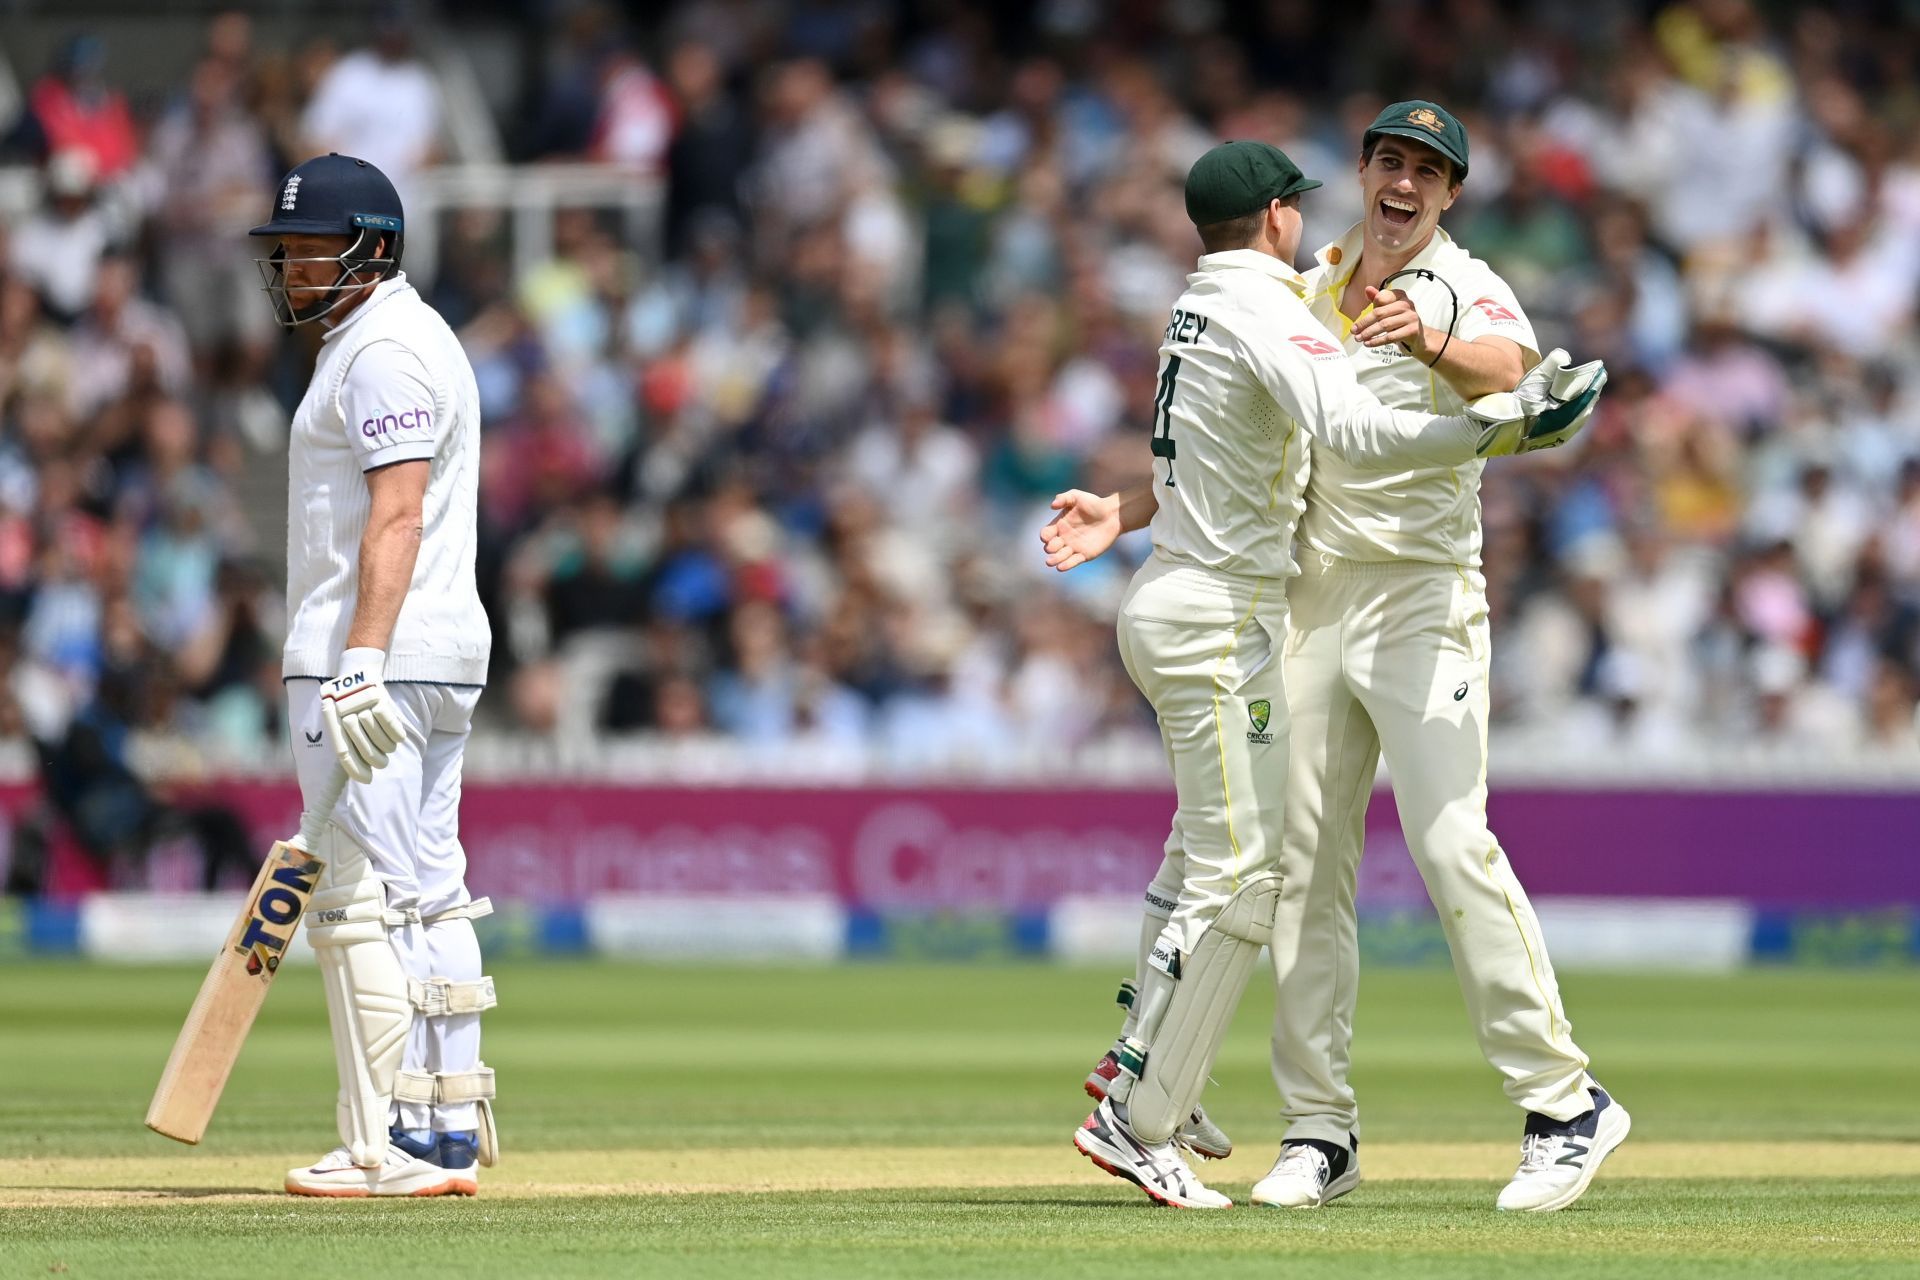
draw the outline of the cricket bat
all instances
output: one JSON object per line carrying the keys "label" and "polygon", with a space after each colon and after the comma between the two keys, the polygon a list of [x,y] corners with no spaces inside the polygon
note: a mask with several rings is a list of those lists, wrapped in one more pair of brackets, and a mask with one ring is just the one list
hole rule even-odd
{"label": "cricket bat", "polygon": [[345,786],[345,773],[336,766],[312,808],[304,812],[300,832],[289,841],[275,842],[225,943],[221,947],[187,1015],[146,1114],[145,1126],[162,1135],[190,1145],[200,1142],[324,867],[311,853]]}

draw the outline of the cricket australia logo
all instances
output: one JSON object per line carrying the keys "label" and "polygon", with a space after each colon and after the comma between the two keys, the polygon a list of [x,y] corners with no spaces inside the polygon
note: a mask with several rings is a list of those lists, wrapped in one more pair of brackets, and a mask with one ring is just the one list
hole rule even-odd
{"label": "cricket australia logo", "polygon": [[1274,736],[1266,731],[1270,722],[1272,708],[1270,700],[1262,699],[1249,703],[1248,711],[1251,728],[1247,735],[1247,739],[1251,744],[1270,745]]}
{"label": "cricket australia logo", "polygon": [[1437,134],[1444,131],[1444,125],[1439,116],[1430,109],[1422,107],[1414,110],[1407,117],[1409,123],[1425,128]]}
{"label": "cricket australia logo", "polygon": [[293,211],[296,206],[297,193],[303,179],[301,175],[296,174],[289,177],[284,187],[279,208],[283,211]]}

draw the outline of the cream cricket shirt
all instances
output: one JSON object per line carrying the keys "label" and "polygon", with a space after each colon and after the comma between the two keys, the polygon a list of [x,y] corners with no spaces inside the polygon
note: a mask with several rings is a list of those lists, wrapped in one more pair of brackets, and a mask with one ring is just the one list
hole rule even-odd
{"label": "cream cricket shirt", "polygon": [[424,502],[422,540],[411,584],[394,629],[385,669],[386,680],[484,685],[490,651],[490,627],[477,595],[475,559],[480,421],[477,390],[470,364],[452,330],[400,274],[380,284],[345,320],[326,334],[308,390],[294,416],[291,439],[288,546],[290,619],[282,676],[331,678],[345,643],[357,595],[359,547],[371,506],[365,472],[401,461],[431,460]]}
{"label": "cream cricket shirt", "polygon": [[1343,349],[1305,304],[1306,282],[1290,265],[1248,248],[1203,256],[1175,305],[1163,339],[1152,423],[1157,510],[1151,526],[1155,548],[1168,558],[1243,576],[1280,579],[1296,572],[1290,546],[1307,492],[1310,460],[1303,431],[1321,445],[1314,457],[1336,456],[1380,466],[1454,468],[1474,459],[1479,430],[1469,419],[1389,410],[1361,386]]}
{"label": "cream cricket shirt", "polygon": [[[1327,450],[1315,449],[1306,514],[1299,527],[1302,541],[1315,551],[1362,562],[1407,559],[1480,567],[1482,536],[1478,489],[1483,462],[1475,458],[1457,466],[1392,471],[1357,465]],[[1460,413],[1464,403],[1445,380],[1396,345],[1371,350],[1352,338],[1354,323],[1339,312],[1339,300],[1359,264],[1364,243],[1364,224],[1356,224],[1342,239],[1317,253],[1317,264],[1306,273],[1307,303],[1313,315],[1335,334],[1363,386],[1387,405],[1436,413]],[[1499,336],[1514,341],[1526,351],[1528,367],[1539,360],[1535,333],[1510,288],[1490,269],[1437,228],[1429,245],[1407,265],[1431,270],[1452,286],[1461,306],[1453,341]],[[1406,291],[1427,326],[1445,331],[1453,307],[1445,289],[1414,277],[1402,277],[1389,287]]]}

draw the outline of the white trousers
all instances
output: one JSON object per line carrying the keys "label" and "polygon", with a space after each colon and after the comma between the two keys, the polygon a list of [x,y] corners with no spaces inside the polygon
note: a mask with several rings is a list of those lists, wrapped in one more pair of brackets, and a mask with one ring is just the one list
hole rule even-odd
{"label": "white trousers", "polygon": [[[478,686],[394,683],[387,686],[408,726],[409,737],[367,784],[349,782],[331,819],[366,852],[385,890],[388,909],[414,908],[425,917],[471,901],[464,880],[466,860],[458,829],[462,761],[480,691]],[[391,929],[389,935],[406,973],[413,978],[443,977],[458,982],[479,980],[484,970],[471,920],[452,919]],[[480,1014],[466,1013],[414,1018],[401,1069],[434,1072],[470,1072],[480,1061]],[[318,679],[287,681],[288,721],[297,774],[304,801],[318,790],[336,763],[320,714]],[[479,1123],[474,1104],[395,1103],[394,1123],[410,1130],[471,1131]]]}
{"label": "white trousers", "polygon": [[1347,562],[1305,551],[1302,575],[1289,585],[1292,625],[1283,661],[1294,730],[1285,803],[1289,820],[1280,861],[1283,884],[1271,951],[1278,986],[1272,1064],[1291,1138],[1342,1142],[1358,1129],[1357,1102],[1347,1079],[1358,976],[1355,882],[1377,762],[1384,751],[1408,848],[1436,907],[1479,1045],[1517,1106],[1564,1120],[1589,1110],[1587,1058],[1574,1042],[1534,911],[1486,821],[1486,758],[1490,648],[1484,585],[1477,572],[1430,564]]}
{"label": "white trousers", "polygon": [[1227,901],[1250,877],[1273,874],[1279,861],[1284,793],[1273,781],[1288,750],[1288,713],[1279,652],[1287,627],[1284,582],[1237,578],[1165,560],[1155,555],[1136,574],[1121,605],[1118,632],[1120,654],[1128,674],[1154,708],[1175,781],[1177,807],[1163,863],[1146,896],[1149,921],[1170,921],[1179,929],[1182,951],[1190,951]]}

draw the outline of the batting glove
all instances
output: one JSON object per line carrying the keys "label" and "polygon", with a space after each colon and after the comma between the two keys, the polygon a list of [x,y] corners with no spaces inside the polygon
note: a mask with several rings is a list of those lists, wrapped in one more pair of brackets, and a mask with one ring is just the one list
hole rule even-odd
{"label": "batting glove", "polygon": [[362,784],[370,781],[374,772],[388,763],[392,753],[406,737],[405,723],[397,705],[383,685],[385,653],[375,648],[354,648],[343,652],[338,675],[322,687],[321,704],[325,726],[337,758],[348,777]]}
{"label": "batting glove", "polygon": [[1602,360],[1569,367],[1567,351],[1554,349],[1525,376],[1514,391],[1480,397],[1467,407],[1467,415],[1486,425],[1476,448],[1482,458],[1524,453],[1558,446],[1577,434],[1588,421],[1608,380]]}

